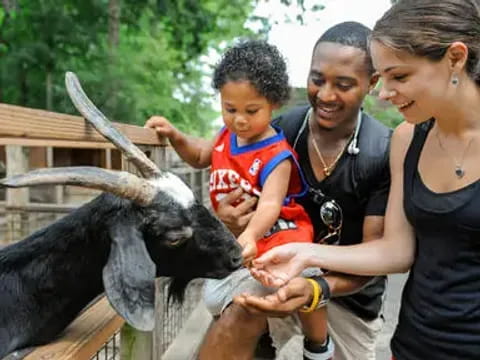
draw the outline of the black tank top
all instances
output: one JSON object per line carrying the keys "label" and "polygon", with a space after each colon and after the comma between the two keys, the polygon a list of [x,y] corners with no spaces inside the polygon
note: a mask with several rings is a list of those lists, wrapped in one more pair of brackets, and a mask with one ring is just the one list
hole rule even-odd
{"label": "black tank top", "polygon": [[408,280],[403,291],[399,322],[392,341],[392,351],[397,360],[450,360],[454,359],[473,360],[480,360],[480,188],[479,180],[459,190],[446,193],[434,193],[423,182],[418,171],[418,162],[426,138],[435,121],[431,121],[416,126],[413,138],[405,159],[404,168],[404,207],[407,218],[414,228],[416,239],[416,248],[415,261],[410,271]]}

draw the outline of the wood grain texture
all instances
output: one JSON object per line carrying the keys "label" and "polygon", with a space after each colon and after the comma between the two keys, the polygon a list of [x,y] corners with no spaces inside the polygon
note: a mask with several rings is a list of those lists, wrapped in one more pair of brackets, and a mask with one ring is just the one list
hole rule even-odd
{"label": "wood grain texture", "polygon": [[[0,103],[0,137],[59,140],[108,143],[109,142],[81,117],[42,110],[27,108]],[[113,122],[114,126],[130,139],[134,144],[153,145],[166,145],[166,141],[160,140],[154,130],[132,125]]]}
{"label": "wood grain texture", "polygon": [[39,360],[43,359],[54,360],[88,360],[121,328],[124,323],[123,319],[117,315],[108,302],[105,296],[98,301],[79,316],[65,330],[60,338],[47,345],[38,347],[24,358],[24,360]]}

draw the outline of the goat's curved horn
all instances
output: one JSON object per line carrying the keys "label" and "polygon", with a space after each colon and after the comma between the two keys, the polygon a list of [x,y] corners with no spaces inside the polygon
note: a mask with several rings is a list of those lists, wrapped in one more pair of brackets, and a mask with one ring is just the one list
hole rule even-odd
{"label": "goat's curved horn", "polygon": [[16,175],[6,178],[0,180],[0,187],[9,187],[13,188],[24,187],[39,185],[55,184],[74,185],[102,190],[112,193],[121,197],[129,199],[141,205],[146,205],[150,204],[157,192],[154,186],[148,180],[140,178],[128,172],[114,171],[93,167],[61,167],[57,168],[52,168],[35,170],[22,175]]}
{"label": "goat's curved horn", "polygon": [[65,76],[65,82],[68,93],[73,103],[79,112],[84,116],[86,120],[96,128],[98,132],[113,143],[140,171],[146,178],[159,177],[162,173],[156,165],[136,146],[125,136],[114,127],[111,123],[98,109],[87,96],[83,90],[76,75],[71,72],[67,72]]}

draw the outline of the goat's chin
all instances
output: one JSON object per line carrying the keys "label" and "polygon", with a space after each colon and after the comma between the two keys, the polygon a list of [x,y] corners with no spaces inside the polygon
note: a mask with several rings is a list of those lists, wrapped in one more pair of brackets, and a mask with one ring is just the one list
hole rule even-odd
{"label": "goat's chin", "polygon": [[171,278],[169,283],[168,290],[168,302],[173,301],[178,303],[182,303],[184,300],[186,289],[191,279],[177,278]]}
{"label": "goat's chin", "polygon": [[230,270],[226,270],[224,271],[220,271],[208,272],[203,275],[202,278],[215,279],[223,279],[230,275],[233,272]]}

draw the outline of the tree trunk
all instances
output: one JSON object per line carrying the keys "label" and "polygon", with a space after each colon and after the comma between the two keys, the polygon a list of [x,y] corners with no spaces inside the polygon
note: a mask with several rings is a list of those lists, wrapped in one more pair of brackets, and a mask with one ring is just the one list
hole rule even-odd
{"label": "tree trunk", "polygon": [[17,8],[17,0],[2,0],[2,4],[4,9],[7,13],[16,8]]}
{"label": "tree trunk", "polygon": [[52,93],[53,87],[53,83],[52,79],[53,75],[51,70],[47,70],[46,79],[46,109],[48,110],[52,110],[53,101],[52,98],[53,94]]}
{"label": "tree trunk", "polygon": [[28,96],[27,72],[28,67],[24,63],[23,62],[20,66],[19,82],[20,94],[19,105],[23,106],[27,106]]}
{"label": "tree trunk", "polygon": [[119,40],[120,17],[121,9],[120,0],[109,0],[109,34],[108,32],[110,55],[111,57],[115,57],[116,50],[118,46]]}
{"label": "tree trunk", "polygon": [[[109,25],[108,29],[109,51],[110,63],[109,61],[110,71],[108,71],[112,74],[116,64],[117,50],[119,42],[120,16],[121,11],[121,7],[120,0],[109,0],[108,8],[109,12]],[[117,106],[116,90],[117,86],[115,76],[111,76],[109,96],[107,100],[107,103],[113,111],[114,114]]]}

